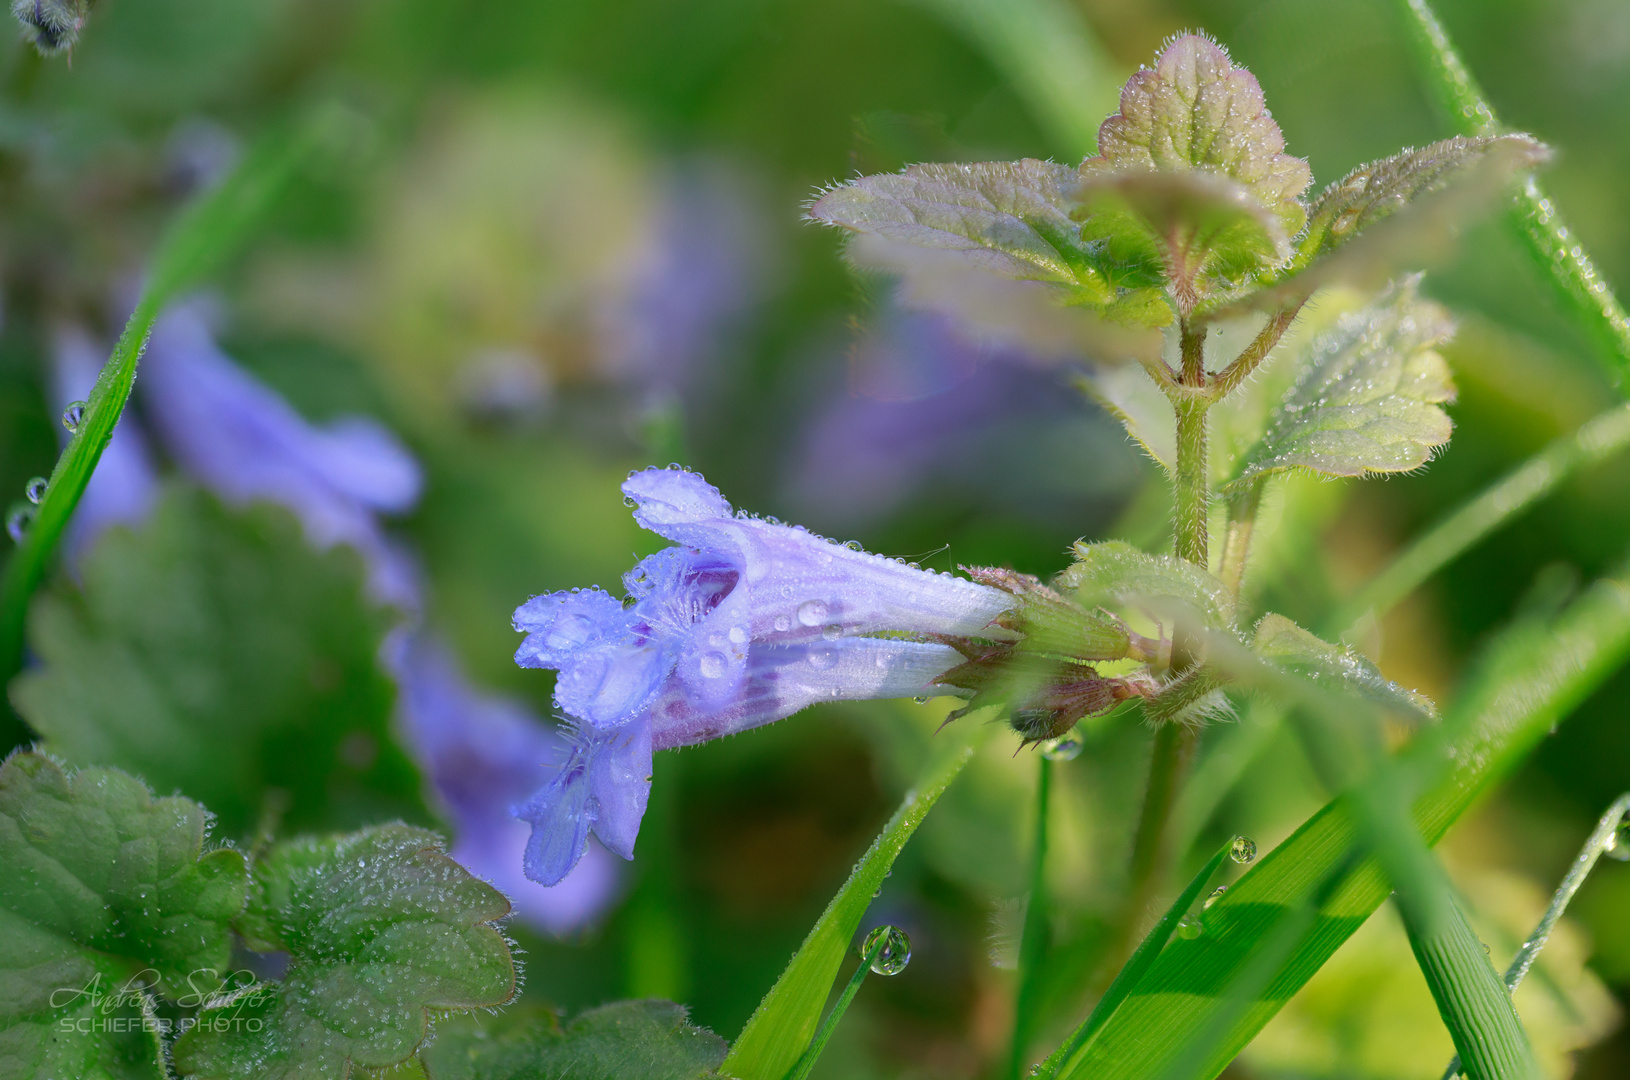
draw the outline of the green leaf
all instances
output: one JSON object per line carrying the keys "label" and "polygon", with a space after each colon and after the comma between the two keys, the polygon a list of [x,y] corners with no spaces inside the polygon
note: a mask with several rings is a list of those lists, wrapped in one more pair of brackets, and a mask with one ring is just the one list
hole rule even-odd
{"label": "green leaf", "polygon": [[430,1029],[431,1010],[487,1008],[505,1004],[515,995],[516,977],[509,946],[493,923],[511,910],[504,896],[451,861],[436,833],[396,823],[337,838],[303,839],[276,844],[255,867],[248,908],[238,925],[251,949],[289,953],[288,975],[279,983],[261,983],[202,1012],[196,1025],[177,1040],[172,1057],[183,1076],[254,1080],[347,1075],[351,1067],[380,1068],[404,1061],[423,1043]]}
{"label": "green leaf", "polygon": [[265,812],[287,802],[285,822],[292,829],[348,827],[397,815],[426,821],[416,769],[391,737],[392,686],[376,659],[391,617],[365,599],[361,562],[348,549],[314,552],[291,514],[265,504],[233,513],[197,490],[171,490],[139,532],[113,530],[88,554],[79,588],[66,580],[36,600],[30,635],[41,664],[12,684],[13,701],[54,751],[79,764],[115,764],[143,776],[159,790],[178,790],[212,808],[227,835],[247,836]]}
{"label": "green leaf", "polygon": [[664,1000],[619,1001],[586,1011],[562,1028],[555,1014],[535,1007],[511,1009],[496,1017],[473,1016],[438,1027],[436,1040],[419,1055],[431,1080],[532,1080],[555,1077],[573,1080],[698,1080],[715,1075],[729,1048],[722,1038],[689,1024],[686,1008]]}
{"label": "green leaf", "polygon": [[[1132,1080],[1153,1075],[1174,1047],[1169,1033],[1198,1030],[1220,1018],[1224,1028],[1190,1075],[1196,1080],[1213,1078],[1386,898],[1389,887],[1372,860],[1343,875],[1306,934],[1300,936],[1260,993],[1238,1010],[1223,992],[1274,932],[1284,915],[1347,861],[1357,839],[1344,799],[1328,804],[1228,890],[1206,913],[1207,932],[1193,941],[1174,941],[1088,1049],[1079,1067],[1096,1080]],[[1514,627],[1488,655],[1440,728],[1427,729],[1401,762],[1429,781],[1425,793],[1414,801],[1413,817],[1426,841],[1434,844],[1482,791],[1512,769],[1551,729],[1622,664],[1630,651],[1630,586],[1618,578],[1598,582],[1554,623]]]}
{"label": "green leaf", "polygon": [[[45,496],[27,532],[0,579],[0,686],[22,668],[25,620],[31,596],[45,576],[49,561],[120,417],[134,383],[137,363],[153,324],[166,304],[214,271],[255,230],[300,167],[319,151],[345,142],[340,112],[323,108],[292,127],[279,129],[261,140],[224,182],[182,212],[166,231],[154,255],[142,293],[88,399],[81,424],[55,465]],[[0,727],[17,727],[0,719]]]}
{"label": "green leaf", "polygon": [[1322,192],[1310,212],[1308,235],[1302,246],[1303,257],[1333,251],[1420,198],[1470,180],[1501,187],[1515,174],[1534,168],[1549,158],[1549,150],[1527,135],[1468,137],[1458,136],[1362,165]]}
{"label": "green leaf", "polygon": [[1074,302],[1100,305],[1113,298],[1113,293],[1096,268],[1094,255],[1070,217],[1071,199],[1078,182],[1075,168],[1033,159],[1008,162],[925,164],[908,167],[900,173],[860,177],[820,195],[809,207],[810,219],[920,247],[960,253],[962,260],[985,272],[1012,279],[1042,281],[1058,286]]}
{"label": "green leaf", "polygon": [[1288,254],[1288,244],[1279,220],[1242,185],[1211,174],[1139,170],[1090,175],[1078,193],[1082,205],[1074,212],[1083,223],[1082,240],[1102,244],[1103,255],[1120,269],[1120,280],[1157,283],[1163,280],[1183,313],[1192,311],[1203,294],[1234,289],[1236,282],[1280,261]]}
{"label": "green leaf", "polygon": [[1079,601],[1088,608],[1107,603],[1134,604],[1150,600],[1174,600],[1198,613],[1217,628],[1232,628],[1235,616],[1234,602],[1223,583],[1206,571],[1180,558],[1147,554],[1120,540],[1093,544],[1082,541],[1074,545],[1075,562],[1058,578],[1058,588],[1076,590]]}
{"label": "green leaf", "polygon": [[1384,677],[1374,663],[1351,647],[1341,647],[1325,641],[1281,615],[1268,613],[1257,624],[1253,649],[1261,657],[1304,675],[1325,686],[1333,686],[1393,711],[1416,719],[1436,717],[1437,711],[1432,701],[1417,691],[1408,690]]}
{"label": "green leaf", "polygon": [[232,919],[243,909],[248,874],[242,854],[228,849],[202,850],[208,816],[202,807],[181,797],[155,798],[143,782],[113,769],[87,769],[71,775],[40,754],[19,752],[0,765],[0,1021],[0,1071],[9,1076],[158,1077],[155,1033],[142,1031],[142,1003],[147,989],[187,989],[189,974],[200,971],[223,972],[229,967]]}
{"label": "green leaf", "polygon": [[1235,66],[1222,46],[1198,34],[1185,34],[1172,39],[1152,66],[1133,74],[1121,92],[1120,111],[1106,119],[1099,131],[1099,155],[1083,163],[1082,174],[1136,170],[1211,172],[1236,182],[1280,221],[1283,236],[1299,232],[1306,217],[1299,198],[1312,180],[1306,161],[1283,153],[1283,135],[1267,110],[1259,83],[1246,69]]}
{"label": "green leaf", "polygon": [[737,1080],[781,1080],[797,1061],[816,1030],[833,983],[863,917],[906,841],[974,754],[969,742],[978,732],[970,725],[959,725],[946,731],[950,740],[935,757],[817,921],[771,990],[765,995],[732,1048],[722,1071]]}
{"label": "green leaf", "polygon": [[1367,310],[1345,318],[1315,344],[1308,368],[1282,400],[1260,443],[1248,455],[1230,487],[1237,490],[1258,477],[1290,469],[1304,469],[1333,476],[1356,476],[1404,471],[1420,467],[1448,440],[1453,426],[1440,404],[1454,398],[1447,364],[1435,349],[1452,335],[1452,324],[1440,306],[1417,297],[1418,279],[1411,278],[1392,288]]}

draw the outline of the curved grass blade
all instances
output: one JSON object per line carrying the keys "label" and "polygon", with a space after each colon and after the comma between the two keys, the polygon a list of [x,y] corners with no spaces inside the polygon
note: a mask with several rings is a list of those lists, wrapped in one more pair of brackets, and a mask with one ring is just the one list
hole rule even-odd
{"label": "curved grass blade", "polygon": [[889,942],[886,936],[882,936],[864,952],[856,969],[838,1000],[831,1009],[811,1043],[788,1074],[786,1080],[805,1080],[819,1058],[831,1036],[875,961]]}
{"label": "curved grass blade", "polygon": [[[1208,932],[1197,939],[1172,941],[1088,1047],[1079,1067],[1096,1080],[1146,1080],[1174,1052],[1173,1040],[1222,1020],[1187,1080],[1210,1080],[1234,1057],[1387,897],[1390,886],[1373,858],[1343,868],[1358,839],[1349,799],[1337,799],[1323,808],[1248,873],[1206,913]],[[1399,763],[1426,778],[1424,792],[1413,801],[1412,818],[1426,844],[1435,843],[1484,790],[1512,769],[1552,728],[1622,665],[1630,650],[1630,584],[1622,576],[1597,582],[1551,623],[1526,623],[1509,630],[1480,666],[1442,726],[1442,739],[1421,739]],[[1339,869],[1330,890],[1294,946],[1244,1005],[1234,1010],[1226,992],[1287,913]]]}
{"label": "curved grass blade", "polygon": [[1039,757],[1033,832],[1034,841],[1029,880],[1029,897],[1021,933],[1018,966],[1018,988],[1015,997],[1015,1011],[1006,1074],[1012,1080],[1017,1080],[1022,1075],[1025,1055],[1035,1023],[1040,985],[1040,970],[1049,945],[1051,914],[1046,888],[1045,873],[1048,844],[1048,813],[1052,762],[1044,755]]}
{"label": "curved grass blade", "polygon": [[1376,576],[1369,580],[1330,622],[1334,632],[1344,633],[1367,614],[1379,619],[1437,571],[1500,526],[1533,505],[1578,470],[1607,459],[1630,446],[1630,404],[1603,411],[1569,435],[1561,437],[1461,507],[1417,539]]}
{"label": "curved grass blade", "polygon": [[[1517,197],[1513,220],[1542,273],[1546,274],[1588,334],[1600,344],[1610,373],[1623,389],[1630,390],[1630,317],[1538,183],[1529,178]],[[1454,127],[1464,135],[1498,134],[1501,124],[1426,0],[1399,0],[1434,94]]]}
{"label": "curved grass blade", "polygon": [[1232,847],[1233,840],[1210,859],[1163,915],[1123,967],[1089,1015],[1054,1053],[1045,1060],[1032,1075],[1037,1080],[1050,1080],[1054,1076],[1071,1074],[1063,1071],[1113,1015],[1120,1004],[1150,969],[1174,933],[1179,922],[1207,887]]}
{"label": "curved grass blade", "polygon": [[901,849],[943,792],[971,759],[978,730],[972,725],[960,725],[946,732],[953,741],[938,753],[854,869],[846,883],[833,898],[783,972],[747,1022],[720,1071],[739,1080],[781,1080],[795,1064],[803,1048],[809,1045],[832,985],[863,916]]}
{"label": "curved grass blade", "polygon": [[[1604,852],[1614,849],[1621,826],[1630,814],[1630,793],[1625,793],[1612,803],[1586,841],[1575,861],[1559,886],[1536,928],[1522,945],[1504,974],[1504,981],[1508,990],[1514,993],[1532,966],[1573,897],[1589,875]],[[1451,1080],[1462,1072],[1462,1062],[1457,1055],[1447,1067],[1442,1080]]]}
{"label": "curved grass blade", "polygon": [[[53,471],[43,500],[0,580],[0,686],[22,667],[25,615],[31,595],[43,579],[53,553],[125,407],[135,379],[137,365],[153,323],[167,303],[208,275],[239,246],[265,215],[297,168],[317,149],[330,141],[337,114],[325,111],[303,123],[270,136],[252,150],[225,181],[179,215],[160,241],[141,295],[87,401],[82,419]],[[7,713],[10,729],[6,746],[29,736],[19,720]]]}

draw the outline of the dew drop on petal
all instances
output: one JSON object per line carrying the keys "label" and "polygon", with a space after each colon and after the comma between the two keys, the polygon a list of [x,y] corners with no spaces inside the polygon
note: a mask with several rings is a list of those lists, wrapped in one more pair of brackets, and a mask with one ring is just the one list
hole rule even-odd
{"label": "dew drop on petal", "polygon": [[868,934],[863,944],[862,955],[869,955],[881,940],[883,945],[871,962],[871,969],[874,973],[887,976],[897,975],[907,967],[911,957],[909,936],[900,928],[887,924],[876,927]]}
{"label": "dew drop on petal", "polygon": [[745,627],[733,626],[728,631],[728,639],[735,644],[743,644],[747,642],[749,638],[748,632]]}
{"label": "dew drop on petal", "polygon": [[808,662],[810,666],[818,670],[825,670],[834,666],[837,661],[837,651],[829,647],[819,647],[811,650],[808,657]]}
{"label": "dew drop on petal", "polygon": [[837,624],[829,624],[822,629],[822,638],[830,642],[836,640],[842,636],[842,627]]}
{"label": "dew drop on petal", "polygon": [[77,434],[82,426],[87,406],[85,401],[74,401],[67,406],[62,415],[61,420],[66,430],[72,434]]}
{"label": "dew drop on petal", "polygon": [[1084,748],[1080,740],[1068,735],[1043,742],[1041,749],[1042,755],[1050,761],[1071,761],[1078,757]]}
{"label": "dew drop on petal", "polygon": [[791,619],[785,615],[780,615],[775,617],[773,624],[775,630],[779,632],[784,632],[790,629],[791,623]]}
{"label": "dew drop on petal", "polygon": [[25,486],[25,495],[30,503],[37,504],[42,502],[48,489],[49,483],[47,478],[36,476],[29,480]]}
{"label": "dew drop on petal", "polygon": [[802,625],[810,627],[819,625],[825,621],[828,613],[828,605],[823,601],[816,599],[806,601],[799,605],[797,612],[798,620]]}
{"label": "dew drop on petal", "polygon": [[1198,938],[1203,933],[1203,923],[1198,916],[1190,914],[1182,917],[1176,927],[1176,935],[1186,940],[1192,940]]}
{"label": "dew drop on petal", "polygon": [[927,704],[930,699],[927,695],[919,695],[912,699],[915,704],[922,705]]}
{"label": "dew drop on petal", "polygon": [[1257,846],[1254,840],[1248,837],[1242,835],[1233,837],[1229,851],[1230,859],[1239,864],[1247,864],[1253,861],[1257,854]]}

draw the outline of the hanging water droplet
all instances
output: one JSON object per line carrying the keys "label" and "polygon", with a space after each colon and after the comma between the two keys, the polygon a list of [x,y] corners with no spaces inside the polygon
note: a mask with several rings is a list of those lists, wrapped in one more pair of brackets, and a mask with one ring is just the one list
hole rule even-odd
{"label": "hanging water droplet", "polygon": [[728,662],[722,653],[710,652],[703,655],[699,662],[699,668],[702,675],[706,678],[718,678],[724,675]]}
{"label": "hanging water droplet", "polygon": [[927,704],[930,699],[927,695],[919,695],[912,698],[912,700],[915,704],[922,705]]}
{"label": "hanging water droplet", "polygon": [[21,544],[35,515],[35,509],[31,506],[16,506],[11,509],[6,518],[6,529],[8,534],[14,542]]}
{"label": "hanging water droplet", "polygon": [[87,406],[86,401],[73,401],[65,409],[61,418],[64,427],[72,434],[77,434],[83,422]]}
{"label": "hanging water droplet", "polygon": [[1241,864],[1247,864],[1253,861],[1257,854],[1257,846],[1254,840],[1242,835],[1234,837],[1230,845],[1229,856],[1235,862]]}
{"label": "hanging water droplet", "polygon": [[628,508],[634,508],[638,506],[637,500],[632,495],[624,495],[623,500],[623,505]]}
{"label": "hanging water droplet", "polygon": [[1227,892],[1228,886],[1222,884],[1212,891],[1203,903],[1203,909],[1209,909],[1216,902]]}
{"label": "hanging water droplet", "polygon": [[874,928],[865,939],[861,955],[869,955],[881,940],[883,945],[871,962],[871,970],[875,973],[887,976],[897,975],[906,968],[911,958],[909,937],[900,928],[886,924]]}
{"label": "hanging water droplet", "polygon": [[1083,746],[1080,740],[1068,735],[1043,742],[1041,748],[1042,755],[1047,759],[1053,761],[1072,761],[1081,754]]}
{"label": "hanging water droplet", "polygon": [[28,481],[25,487],[25,495],[30,502],[37,505],[42,502],[48,489],[49,483],[47,478],[36,476]]}
{"label": "hanging water droplet", "polygon": [[1198,938],[1203,932],[1203,923],[1198,916],[1190,914],[1182,917],[1176,927],[1176,935],[1186,940],[1192,940]]}
{"label": "hanging water droplet", "polygon": [[802,625],[811,627],[819,625],[826,619],[828,612],[828,606],[824,601],[813,599],[801,603],[797,610],[797,618]]}
{"label": "hanging water droplet", "polygon": [[1622,818],[1603,852],[1610,857],[1619,861],[1630,861],[1630,813]]}

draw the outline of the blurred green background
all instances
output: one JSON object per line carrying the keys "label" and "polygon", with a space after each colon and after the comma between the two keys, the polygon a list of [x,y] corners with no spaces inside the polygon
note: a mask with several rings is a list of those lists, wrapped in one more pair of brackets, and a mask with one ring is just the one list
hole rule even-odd
{"label": "blurred green background", "polygon": [[[311,172],[223,282],[226,349],[313,420],[364,411],[399,433],[427,471],[425,498],[398,526],[428,574],[428,616],[477,682],[549,711],[550,676],[514,667],[510,611],[531,594],[594,582],[613,589],[633,558],[658,546],[632,524],[615,487],[629,468],[681,459],[740,506],[939,568],[992,563],[1050,576],[1078,536],[1165,543],[1165,499],[1156,470],[1052,371],[1013,368],[972,406],[957,385],[989,374],[946,370],[930,345],[906,358],[875,345],[890,315],[885,289],[846,270],[837,236],[800,222],[800,206],[822,184],[923,159],[1078,158],[1121,81],[1177,30],[1205,29],[1257,75],[1289,145],[1325,184],[1363,161],[1450,134],[1422,91],[1394,5],[1376,0],[1073,0],[1015,5],[991,26],[971,0],[234,0],[100,0],[69,64],[6,45],[0,76],[0,490],[17,492],[56,458],[48,338],[64,319],[116,332],[114,301],[189,188],[188,171],[315,102],[337,98],[358,118],[345,165]],[[821,707],[776,726],[658,760],[654,805],[615,907],[565,941],[520,927],[528,996],[572,1010],[625,995],[666,995],[691,1005],[695,1021],[732,1038],[910,780],[944,705]],[[1302,513],[1257,580],[1259,604],[1312,623],[1422,527],[1552,439],[1620,399],[1589,343],[1573,328],[1501,219],[1467,227],[1458,255],[1426,284],[1462,321],[1449,355],[1461,390],[1450,449],[1425,472],[1384,481],[1295,486]],[[1005,1043],[1034,761],[998,736],[905,852],[867,921],[902,924],[915,942],[909,970],[865,987],[816,1075],[974,1077],[989,1071]],[[1611,282],[1630,279],[1630,6],[1620,0],[1443,0],[1438,10],[1505,120],[1559,149],[1545,183]],[[1385,621],[1370,643],[1387,675],[1444,700],[1489,635],[1517,613],[1557,604],[1630,550],[1630,461],[1593,468],[1448,568]],[[1604,687],[1445,843],[1445,858],[1502,965],[1604,807],[1630,785],[1630,676]],[[1229,1071],[1239,1077],[1435,1077],[1451,1052],[1401,932],[1384,910]],[[1615,1012],[1630,1001],[1630,865],[1600,868],[1519,1004],[1556,1069],[1575,1046],[1579,1077],[1630,1076],[1630,1041]],[[1125,715],[1091,727],[1087,753],[1058,770],[1056,982],[1095,955],[1123,873],[1148,733]],[[1325,800],[1290,735],[1280,734],[1190,831],[1204,846],[1246,832],[1268,849]],[[632,284],[673,222],[690,223],[728,272],[670,274],[698,294],[653,298]],[[638,348],[617,337],[629,304],[675,309]],[[1055,992],[1041,1030],[1062,1031],[1078,1002]],[[902,406],[845,428],[843,411],[879,398]],[[691,302],[718,312],[705,334],[684,325]]]}

